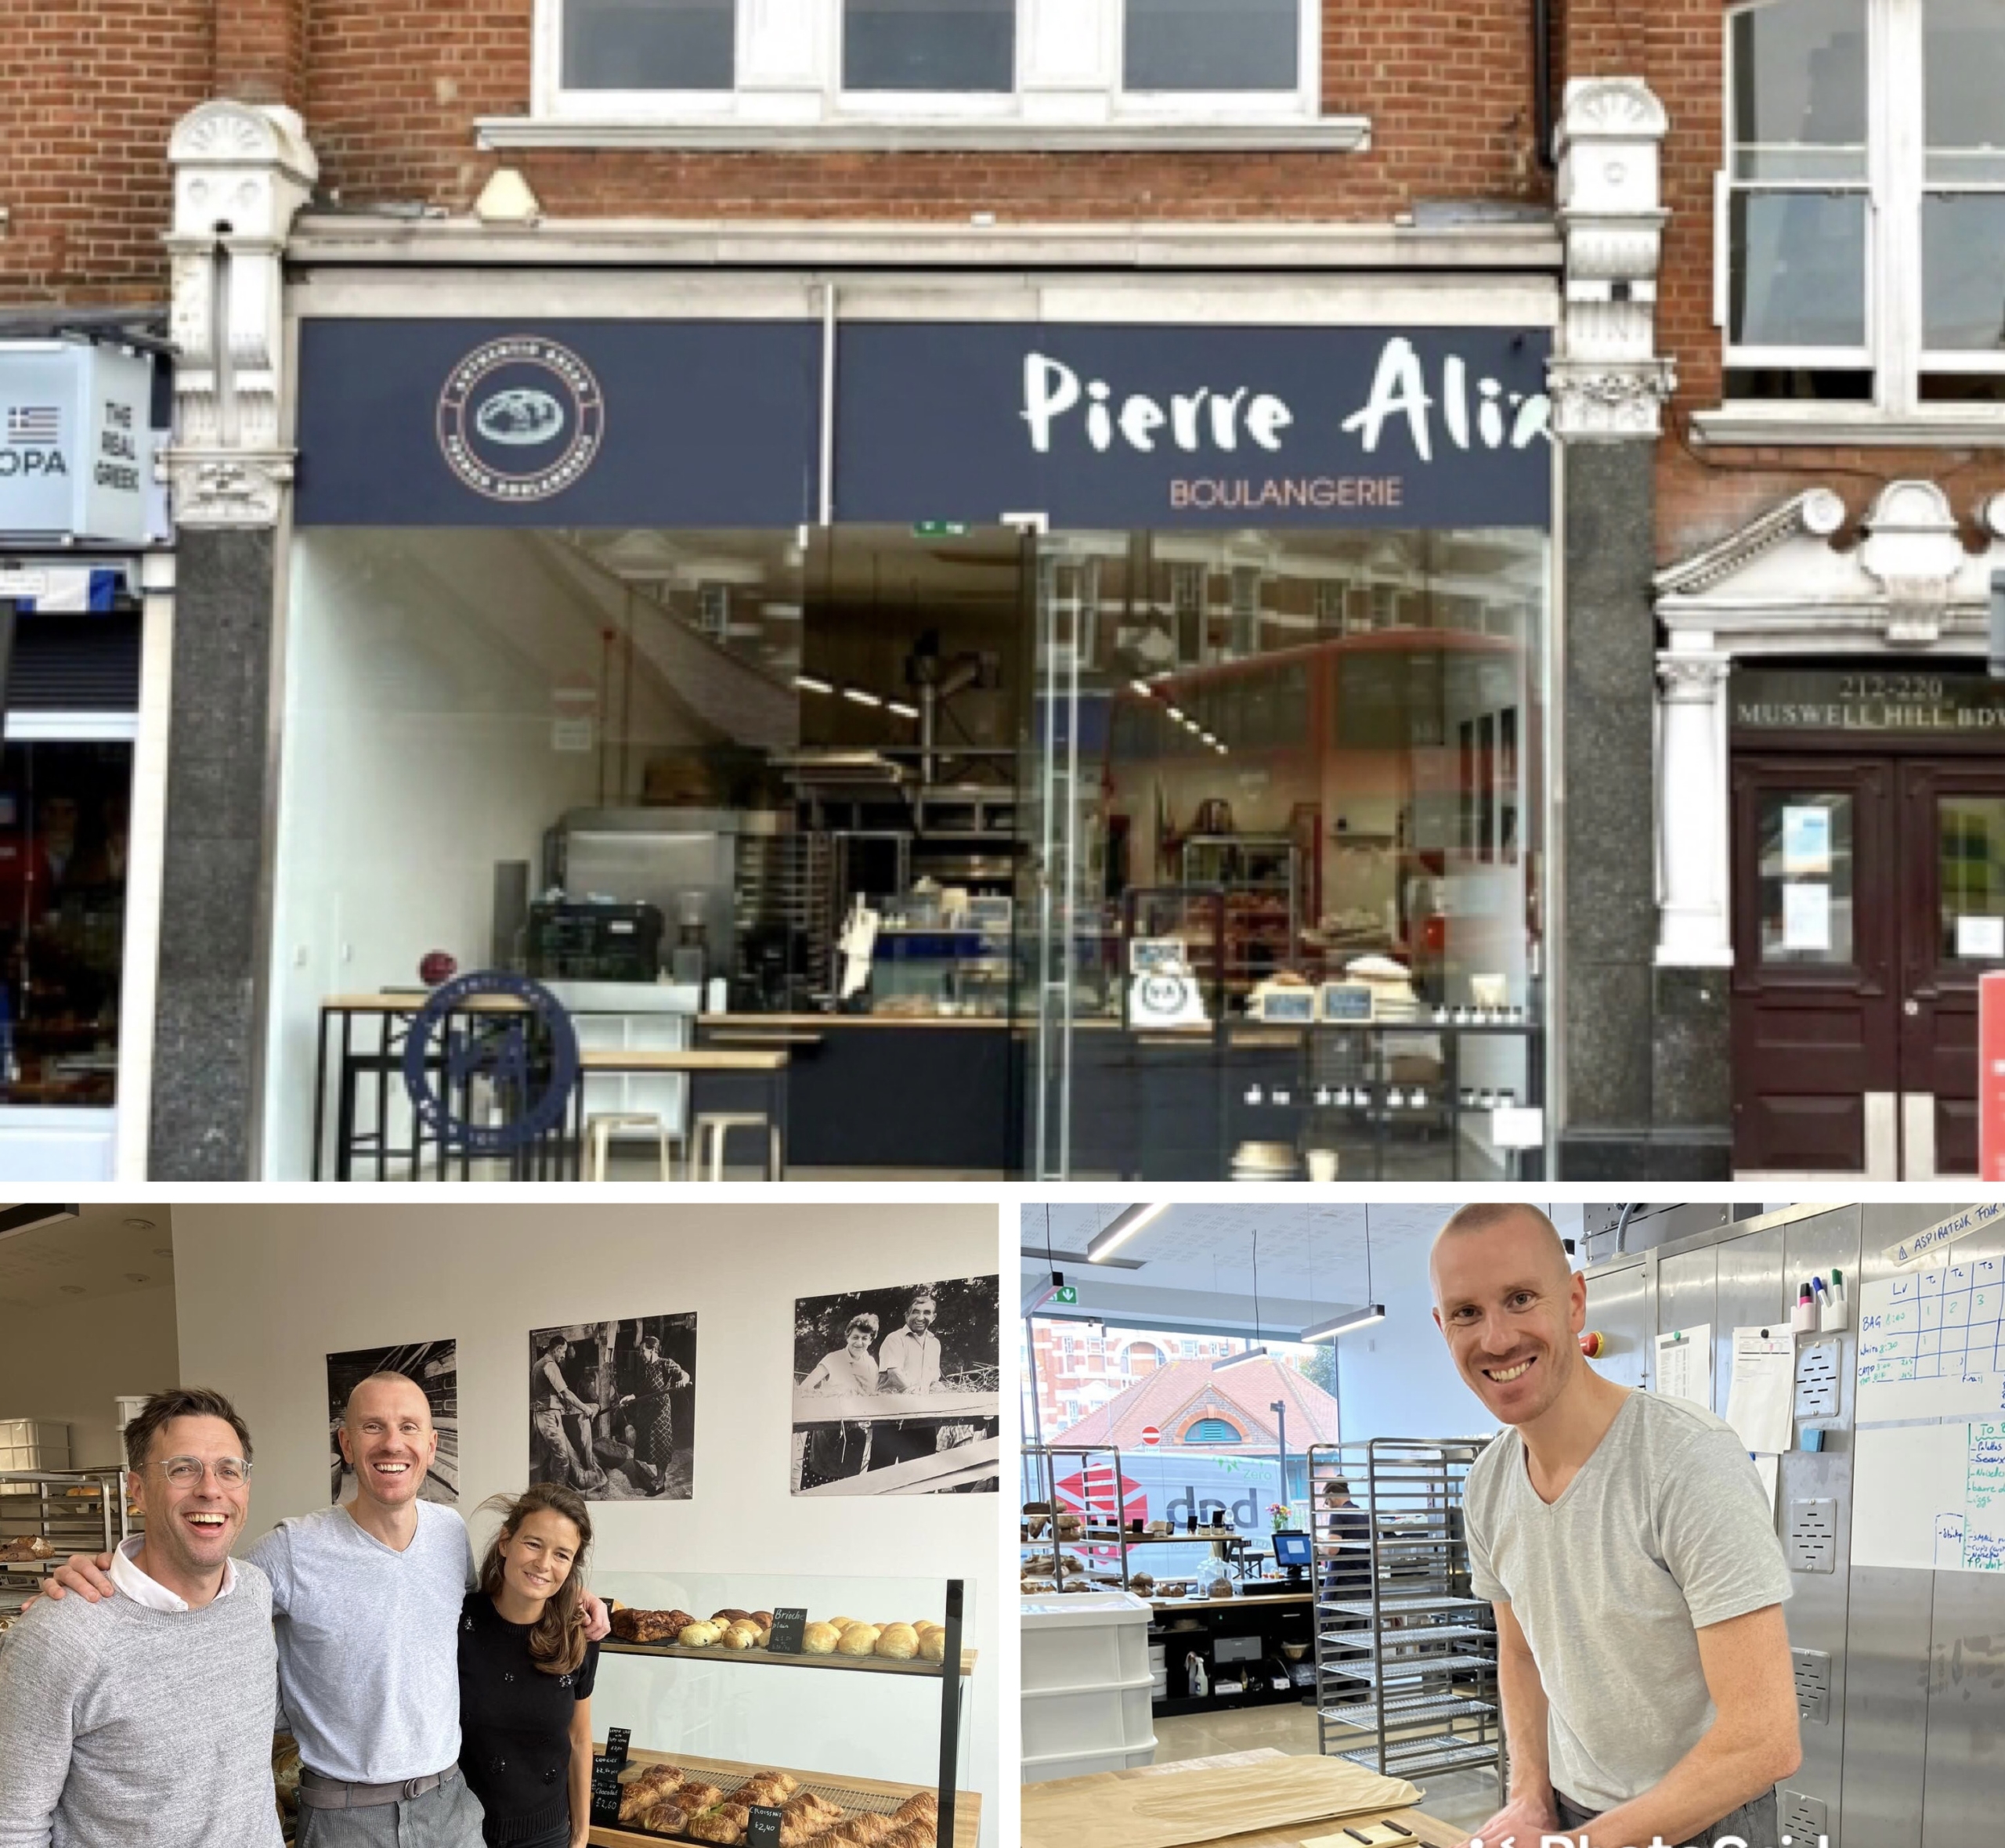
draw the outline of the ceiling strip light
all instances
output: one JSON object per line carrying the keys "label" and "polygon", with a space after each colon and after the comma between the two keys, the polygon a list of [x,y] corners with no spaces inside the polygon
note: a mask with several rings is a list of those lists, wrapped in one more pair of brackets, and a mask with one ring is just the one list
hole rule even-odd
{"label": "ceiling strip light", "polygon": [[1126,1207],[1089,1242],[1086,1254],[1088,1261],[1104,1261],[1118,1247],[1169,1209],[1172,1202],[1165,1200],[1138,1204]]}

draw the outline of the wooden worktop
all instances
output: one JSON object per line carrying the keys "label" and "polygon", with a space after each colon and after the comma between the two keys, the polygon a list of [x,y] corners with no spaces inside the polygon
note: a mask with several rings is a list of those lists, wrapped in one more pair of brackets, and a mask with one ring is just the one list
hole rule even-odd
{"label": "wooden worktop", "polygon": [[697,1021],[703,1030],[739,1034],[769,1031],[776,1034],[818,1033],[825,1030],[841,1028],[900,1027],[1007,1030],[1013,1024],[1008,1016],[957,1015],[951,1016],[836,1013],[703,1015]]}
{"label": "wooden worktop", "polygon": [[[1412,1832],[1418,1848],[1456,1848],[1468,1839],[1467,1832],[1424,1814],[1414,1806],[1279,1828],[1264,1828],[1216,1839],[1202,1848],[1299,1848],[1305,1839],[1335,1835],[1342,1842],[1345,1827],[1364,1829],[1370,1824],[1389,1819]],[[1265,1746],[1242,1752],[1172,1762],[1118,1772],[1096,1774],[1093,1778],[1054,1781],[1038,1786],[1041,1803],[1049,1803],[1055,1794],[1061,1803],[1067,1785],[1099,1785],[1109,1779],[1127,1781],[1185,1772],[1257,1765],[1263,1761],[1282,1760],[1289,1755]]]}

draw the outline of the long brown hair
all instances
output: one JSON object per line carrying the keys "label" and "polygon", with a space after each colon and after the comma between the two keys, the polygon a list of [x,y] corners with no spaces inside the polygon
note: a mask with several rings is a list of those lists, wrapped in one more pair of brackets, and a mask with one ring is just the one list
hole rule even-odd
{"label": "long brown hair", "polygon": [[568,1486],[545,1482],[532,1485],[518,1496],[495,1496],[482,1506],[502,1513],[502,1525],[488,1547],[479,1572],[479,1589],[491,1599],[500,1591],[504,1583],[503,1541],[513,1537],[527,1517],[540,1511],[551,1511],[572,1522],[580,1535],[579,1548],[566,1579],[547,1602],[542,1616],[531,1630],[529,1640],[531,1658],[540,1671],[555,1676],[573,1673],[583,1663],[587,1649],[582,1605],[584,1574],[593,1534],[585,1501]]}

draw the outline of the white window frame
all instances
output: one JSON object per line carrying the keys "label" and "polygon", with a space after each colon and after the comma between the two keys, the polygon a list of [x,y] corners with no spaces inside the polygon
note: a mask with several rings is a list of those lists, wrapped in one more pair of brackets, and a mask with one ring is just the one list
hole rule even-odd
{"label": "white window frame", "polygon": [[[1714,321],[1721,334],[1724,364],[1729,370],[1768,367],[1870,370],[1873,392],[1869,401],[1788,402],[1728,399],[1720,411],[1697,413],[1700,431],[1713,441],[1847,440],[1897,442],[1958,439],[1979,428],[1992,438],[2005,425],[2005,406],[1974,402],[1923,402],[1920,387],[1924,372],[2005,375],[2005,352],[1931,354],[1923,351],[1922,206],[1930,189],[1926,181],[1924,0],[1867,0],[1866,345],[1863,348],[1736,348],[1730,342],[1731,271],[1730,204],[1733,148],[1733,20],[1763,2],[1746,0],[1728,9],[1722,81],[1723,167],[1715,176]],[[2003,183],[1956,188],[1956,192],[2005,191]],[[1750,190],[1788,190],[1787,186],[1764,182]],[[1797,189],[1821,190],[1814,182],[1801,182]]]}
{"label": "white window frame", "polygon": [[1294,90],[1250,92],[1126,92],[1122,87],[1127,0],[1017,0],[1015,88],[1006,92],[849,92],[842,88],[844,0],[736,0],[735,88],[710,90],[571,90],[562,85],[564,0],[536,0],[529,117],[486,117],[479,125],[483,146],[562,144],[567,128],[583,140],[646,146],[652,129],[671,144],[678,131],[719,139],[735,129],[749,142],[801,132],[836,146],[843,129],[880,129],[898,145],[909,145],[931,128],[950,142],[956,131],[1018,132],[1028,143],[1041,131],[1073,129],[1115,143],[1126,130],[1146,141],[1153,130],[1299,133],[1309,141],[1357,149],[1367,144],[1368,126],[1361,117],[1323,116],[1320,81],[1323,0],[1300,0],[1298,82]]}

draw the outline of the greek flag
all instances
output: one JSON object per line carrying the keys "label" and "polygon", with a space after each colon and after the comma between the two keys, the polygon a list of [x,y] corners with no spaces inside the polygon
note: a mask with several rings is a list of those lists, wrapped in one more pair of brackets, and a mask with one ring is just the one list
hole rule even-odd
{"label": "greek flag", "polygon": [[6,442],[10,446],[54,445],[60,442],[61,434],[61,415],[60,406],[17,406],[7,408]]}

